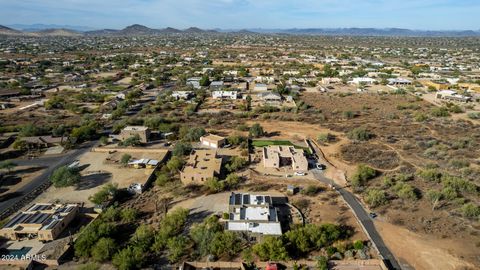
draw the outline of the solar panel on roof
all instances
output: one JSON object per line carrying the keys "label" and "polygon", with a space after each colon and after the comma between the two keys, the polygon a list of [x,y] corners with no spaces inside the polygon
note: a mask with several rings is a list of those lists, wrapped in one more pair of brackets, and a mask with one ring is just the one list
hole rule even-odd
{"label": "solar panel on roof", "polygon": [[26,214],[23,213],[18,213],[18,214],[14,216],[11,220],[4,225],[4,228],[8,228],[12,227],[17,224],[18,224],[18,222],[22,217],[22,216]]}

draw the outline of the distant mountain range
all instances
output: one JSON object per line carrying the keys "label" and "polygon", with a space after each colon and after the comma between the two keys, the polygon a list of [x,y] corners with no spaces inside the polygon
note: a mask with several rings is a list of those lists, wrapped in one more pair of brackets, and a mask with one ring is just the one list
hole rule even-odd
{"label": "distant mountain range", "polygon": [[471,30],[457,31],[439,31],[415,30],[396,28],[311,28],[273,29],[267,29],[257,28],[237,30],[227,30],[223,29],[205,30],[195,27],[191,27],[185,30],[181,30],[169,27],[161,29],[155,29],[137,24],[132,25],[120,30],[112,29],[91,30],[87,27],[73,26],[70,28],[67,26],[49,25],[38,24],[34,25],[12,25],[17,27],[12,28],[4,26],[0,26],[0,35],[19,36],[80,36],[84,35],[91,36],[152,36],[168,34],[191,34],[214,33],[260,34],[277,34],[300,35],[348,36],[390,36],[413,37],[480,37],[480,30],[475,31]]}

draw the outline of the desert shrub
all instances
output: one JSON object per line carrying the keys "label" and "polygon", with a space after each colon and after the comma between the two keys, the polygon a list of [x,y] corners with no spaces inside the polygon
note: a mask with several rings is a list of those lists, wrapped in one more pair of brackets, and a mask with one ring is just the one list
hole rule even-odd
{"label": "desert shrub", "polygon": [[480,119],[480,112],[471,112],[466,115],[471,119],[475,119],[474,120]]}
{"label": "desert shrub", "polygon": [[468,204],[463,205],[460,210],[461,213],[464,217],[472,219],[476,219],[480,218],[480,206],[476,205],[472,203],[468,203]]}
{"label": "desert shrub", "polygon": [[458,193],[457,192],[454,188],[450,187],[446,187],[442,189],[441,194],[444,199],[448,201],[451,201],[457,198],[458,197]]}
{"label": "desert shrub", "polygon": [[387,203],[387,199],[386,194],[384,191],[372,188],[372,189],[367,190],[364,199],[365,197],[365,202],[371,207],[375,207],[386,204]]}
{"label": "desert shrub", "polygon": [[427,170],[423,170],[417,173],[419,177],[421,177],[423,180],[433,182],[440,182],[440,181],[442,177],[442,173],[438,171],[435,169],[425,169]]}
{"label": "desert shrub", "polygon": [[362,250],[364,248],[364,244],[363,241],[359,240],[358,240],[354,242],[353,245],[354,249],[357,250]]}
{"label": "desert shrub", "polygon": [[322,133],[317,136],[317,141],[324,143],[329,143],[335,141],[336,137],[336,136],[330,133]]}
{"label": "desert shrub", "polygon": [[455,191],[460,192],[476,194],[478,190],[478,187],[473,183],[467,180],[457,177],[449,175],[444,175],[442,178],[441,182],[444,187],[450,187],[454,189]]}
{"label": "desert shrub", "polygon": [[323,190],[323,188],[319,186],[315,185],[310,185],[303,189],[302,189],[301,193],[308,196],[314,196],[316,195]]}
{"label": "desert shrub", "polygon": [[261,125],[257,123],[256,123],[252,125],[249,130],[249,134],[250,136],[255,138],[262,137],[265,133]]}
{"label": "desert shrub", "polygon": [[373,134],[367,129],[364,127],[360,127],[354,129],[349,132],[348,131],[347,137],[352,140],[362,141],[366,141],[372,138],[373,138]]}
{"label": "desert shrub", "polygon": [[416,192],[414,187],[408,184],[401,182],[397,182],[393,188],[397,195],[399,197],[406,200],[414,200],[418,199],[418,196]]}
{"label": "desert shrub", "polygon": [[435,117],[446,117],[450,116],[450,114],[448,108],[444,107],[434,107],[430,112],[431,115]]}
{"label": "desert shrub", "polygon": [[374,169],[366,165],[362,164],[360,164],[357,168],[356,173],[352,176],[351,181],[352,186],[357,187],[355,188],[361,187],[365,185],[367,181],[373,178],[377,175],[377,171]]}
{"label": "desert shrub", "polygon": [[468,160],[462,159],[453,159],[449,161],[449,166],[458,169],[468,167],[470,166],[470,162]]}
{"label": "desert shrub", "polygon": [[419,112],[418,112],[414,114],[414,117],[415,121],[419,122],[423,122],[427,120],[428,120],[428,116],[426,114]]}

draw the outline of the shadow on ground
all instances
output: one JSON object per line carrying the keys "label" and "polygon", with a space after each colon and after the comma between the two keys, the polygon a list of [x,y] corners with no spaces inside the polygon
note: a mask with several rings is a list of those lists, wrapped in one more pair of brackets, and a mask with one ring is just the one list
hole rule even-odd
{"label": "shadow on ground", "polygon": [[98,174],[94,174],[82,177],[81,181],[77,184],[76,189],[77,190],[85,190],[93,188],[101,185],[107,182],[111,179],[111,174],[107,173],[102,173]]}

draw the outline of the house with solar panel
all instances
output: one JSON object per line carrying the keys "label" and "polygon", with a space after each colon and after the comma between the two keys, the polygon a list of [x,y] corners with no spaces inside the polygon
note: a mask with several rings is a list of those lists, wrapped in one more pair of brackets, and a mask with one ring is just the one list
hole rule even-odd
{"label": "house with solar panel", "polygon": [[56,239],[69,224],[79,213],[79,206],[76,204],[58,204],[38,203],[33,205],[26,210],[18,213],[5,224],[0,231],[0,236],[12,240],[18,240],[26,238],[36,238],[41,241],[51,241]]}
{"label": "house with solar panel", "polygon": [[282,235],[282,231],[281,224],[278,217],[278,209],[272,205],[272,197],[267,195],[256,195],[244,193],[231,193],[229,200],[229,217],[226,226],[227,230],[233,231],[246,232],[262,235]]}

